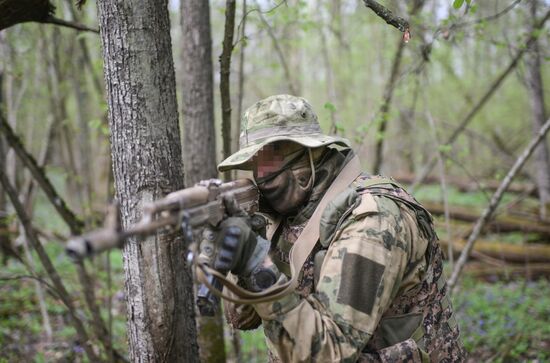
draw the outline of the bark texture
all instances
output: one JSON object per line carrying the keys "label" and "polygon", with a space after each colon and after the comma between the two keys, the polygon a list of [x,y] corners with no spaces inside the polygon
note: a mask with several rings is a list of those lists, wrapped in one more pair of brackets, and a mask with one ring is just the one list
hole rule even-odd
{"label": "bark texture", "polygon": [[[220,89],[222,112],[222,127],[223,149],[223,155],[224,159],[231,155],[231,115],[232,109],[231,104],[230,85],[231,57],[233,49],[233,39],[235,23],[235,13],[236,5],[235,0],[227,0],[226,4],[224,34],[223,49],[220,58]],[[229,179],[231,172],[227,170],[224,174],[226,179]]]}
{"label": "bark texture", "polygon": [[[183,44],[182,59],[184,70],[182,75],[183,85],[182,93],[185,137],[184,148],[184,155],[186,171],[186,185],[191,186],[200,180],[213,178],[217,176],[216,164],[214,116],[212,45],[209,10],[209,2],[202,0],[181,0],[181,20],[183,32]],[[212,317],[197,316],[198,340],[201,362],[225,362],[223,323],[221,312]]]}
{"label": "bark texture", "polygon": [[[175,79],[171,48],[169,17],[166,0],[160,1],[136,0],[114,1],[100,0],[98,7],[111,133],[111,148],[117,198],[120,204],[123,228],[140,219],[143,204],[183,187],[183,171],[175,89]],[[180,235],[160,233],[144,239],[130,238],[123,252],[126,285],[127,321],[130,360],[136,362],[196,362],[198,358],[190,268],[185,263],[185,247]]]}
{"label": "bark texture", "polygon": [[0,0],[0,30],[4,29],[13,25],[20,23],[33,21],[36,22],[44,22],[54,13],[54,7],[49,0]]}
{"label": "bark texture", "polygon": [[[527,68],[527,81],[531,97],[532,121],[533,129],[533,133],[536,134],[543,124],[546,119],[546,112],[544,100],[544,90],[541,72],[541,53],[538,39],[536,37],[531,45],[530,52],[526,58]],[[539,195],[540,205],[540,212],[541,218],[547,218],[550,214],[550,160],[548,146],[547,142],[541,142],[534,153],[535,179]],[[536,19],[538,1],[533,0],[530,5],[530,11],[532,19]]]}
{"label": "bark texture", "polygon": [[212,48],[209,7],[208,1],[200,0],[181,0],[181,18],[184,40],[182,55],[183,65],[183,90],[182,94],[183,102],[184,137],[185,185],[190,186],[203,179],[213,178],[217,175],[214,119],[213,81]]}

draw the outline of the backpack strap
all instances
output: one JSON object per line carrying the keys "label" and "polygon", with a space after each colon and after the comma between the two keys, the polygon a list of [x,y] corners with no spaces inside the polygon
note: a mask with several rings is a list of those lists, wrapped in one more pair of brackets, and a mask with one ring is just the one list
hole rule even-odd
{"label": "backpack strap", "polygon": [[[298,238],[290,252],[290,268],[291,276],[290,280],[282,284],[274,285],[264,291],[258,292],[252,292],[242,288],[226,278],[224,275],[213,269],[203,262],[195,260],[195,269],[198,281],[203,283],[216,295],[232,302],[239,304],[253,304],[278,300],[294,291],[298,285],[298,277],[305,261],[311,253],[315,246],[319,238],[319,227],[321,216],[327,204],[348,187],[360,175],[361,171],[360,163],[358,157],[354,156],[343,168],[325,193],[307,224]],[[229,296],[213,286],[211,276],[216,277],[225,287],[233,293],[236,297]]]}

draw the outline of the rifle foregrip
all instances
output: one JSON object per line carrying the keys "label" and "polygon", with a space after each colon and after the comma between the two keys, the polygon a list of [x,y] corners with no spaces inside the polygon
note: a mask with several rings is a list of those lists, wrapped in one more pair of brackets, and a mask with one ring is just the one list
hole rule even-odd
{"label": "rifle foregrip", "polygon": [[[198,288],[197,295],[196,303],[199,310],[201,316],[215,316],[219,303],[219,298],[211,292],[209,288],[204,284],[200,284]],[[221,282],[212,275],[208,275],[208,280],[210,284],[220,291],[224,288]]]}
{"label": "rifle foregrip", "polygon": [[68,241],[65,248],[66,252],[70,257],[78,259],[79,258],[84,258],[101,252],[119,246],[121,242],[121,236],[113,229],[101,229],[84,235],[75,237]]}

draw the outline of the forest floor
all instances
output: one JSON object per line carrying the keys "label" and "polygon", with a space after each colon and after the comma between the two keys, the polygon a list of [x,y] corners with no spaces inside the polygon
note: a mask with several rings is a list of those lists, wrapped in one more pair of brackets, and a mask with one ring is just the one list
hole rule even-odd
{"label": "forest floor", "polygon": [[[474,277],[466,271],[460,282],[460,288],[452,298],[461,330],[461,336],[472,362],[484,361],[503,362],[527,361],[550,362],[550,280],[544,276],[536,278],[528,276],[507,274],[495,276]],[[64,362],[83,361],[84,353],[73,328],[68,324],[68,314],[60,301],[46,295],[45,302],[53,333],[51,337],[47,336],[41,316],[36,290],[35,281],[25,277],[28,273],[23,265],[15,260],[9,260],[0,274],[0,362]],[[113,343],[118,350],[125,353],[127,349],[125,329],[124,278],[120,251],[115,251],[96,257],[89,265],[96,277],[96,297],[103,307],[104,318],[113,333]],[[240,332],[241,356],[238,360],[233,353],[229,329],[226,329],[228,361],[266,362],[266,352],[262,328],[248,332]],[[63,246],[58,242],[46,243],[47,251],[81,311],[85,310],[75,268],[64,252]],[[463,205],[481,207],[485,204],[486,196],[451,191],[449,201],[450,205]],[[497,238],[504,243],[526,244],[535,239],[535,235],[522,233],[504,234],[492,234],[483,236],[488,239]],[[437,188],[424,188],[416,194],[421,201],[439,200]],[[48,220],[48,211],[37,210],[36,217],[40,220]],[[443,219],[436,222],[441,235],[445,235]],[[531,208],[534,201],[526,201],[522,208]],[[514,199],[513,195],[506,197],[504,203]],[[549,244],[547,240],[537,240],[537,242]],[[43,272],[42,268],[36,267],[39,273]]]}

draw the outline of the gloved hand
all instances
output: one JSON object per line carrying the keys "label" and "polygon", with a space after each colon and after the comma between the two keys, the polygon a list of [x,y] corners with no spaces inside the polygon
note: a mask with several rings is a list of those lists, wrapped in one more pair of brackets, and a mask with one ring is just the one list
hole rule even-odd
{"label": "gloved hand", "polygon": [[219,271],[226,272],[230,271],[237,276],[242,274],[245,270],[247,262],[253,254],[257,244],[257,235],[252,231],[248,217],[229,217],[220,224],[220,231],[218,235],[218,240],[216,244],[220,247],[213,267]]}
{"label": "gloved hand", "polygon": [[[261,224],[254,218],[264,218],[259,216],[251,217],[229,217],[220,224],[220,231],[218,234],[218,240],[216,244],[220,247],[214,264],[214,268],[223,273],[230,271],[237,276],[243,281],[246,287],[254,291],[260,291],[274,284],[278,278],[279,273],[274,264],[272,264],[268,254],[270,247],[270,242],[255,233],[251,226]],[[265,227],[265,219],[263,224]]]}

